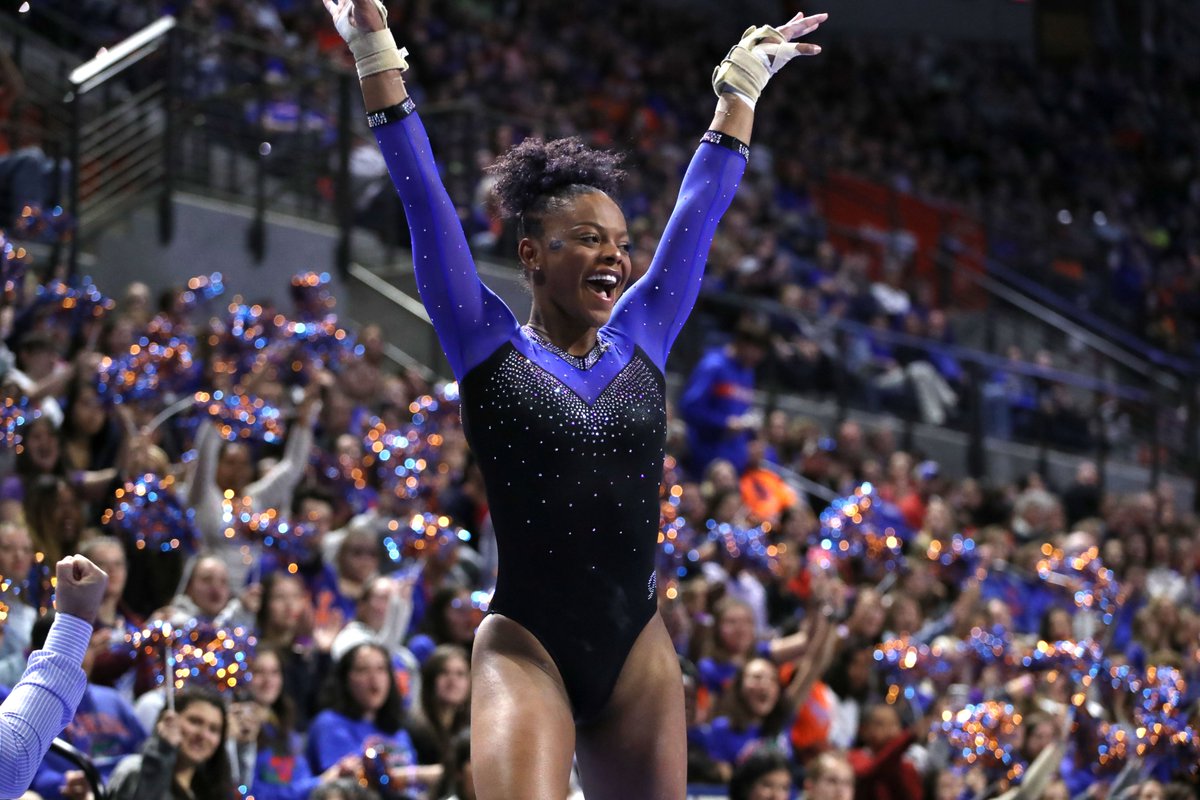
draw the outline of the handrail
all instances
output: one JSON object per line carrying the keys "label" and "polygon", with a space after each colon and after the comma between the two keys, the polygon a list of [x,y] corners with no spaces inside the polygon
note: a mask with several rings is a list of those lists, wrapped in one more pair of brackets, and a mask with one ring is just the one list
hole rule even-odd
{"label": "handrail", "polygon": [[[1151,403],[1154,399],[1152,394],[1142,389],[1122,385],[1089,376],[1021,361],[1016,361],[960,346],[889,330],[880,330],[852,320],[840,319],[833,325],[835,330],[856,335],[871,335],[890,343],[927,349],[934,348],[943,351],[961,361],[973,363],[986,368],[1037,378],[1050,380],[1088,391],[1107,393],[1117,397],[1139,403]],[[772,300],[723,294],[702,293],[701,300],[719,305],[733,306],[746,310],[768,313],[779,317],[794,318],[797,312]]]}
{"label": "handrail", "polygon": [[[1043,301],[1046,294],[1054,295],[1041,287],[1038,293],[1027,288],[1033,283],[1026,280],[1025,286],[1015,288],[1025,296],[1019,303],[1010,290],[1001,298],[1034,317],[1049,320],[1093,349],[1144,375],[1151,375],[1150,370],[1133,366],[1138,360],[1147,366],[1167,367],[1188,374],[1196,372],[1196,367],[1151,346],[1122,330],[1120,341],[1114,341],[1116,328],[1110,325],[1104,330],[1090,319],[1082,323],[1075,317],[1086,316],[1095,317],[1077,308],[1064,309],[1062,298],[1054,297],[1060,304],[1058,313]],[[1016,273],[981,251],[967,250],[966,254],[979,258],[989,272],[1001,273],[1002,277]],[[985,283],[985,276],[965,269],[963,274],[990,293],[999,296],[995,289],[1003,285],[997,282]],[[827,221],[830,230],[859,241],[865,241],[861,233],[856,227],[833,224]],[[889,210],[879,204],[854,195],[853,202],[859,206],[881,212]],[[913,195],[924,202],[950,209],[958,209],[956,205],[941,199]],[[835,187],[827,185],[824,189],[844,198],[849,196]],[[944,255],[935,252],[934,261],[942,267]],[[1113,347],[1122,347],[1121,356],[1116,355]],[[985,229],[991,230],[993,226],[984,223]],[[1088,328],[1087,324],[1094,324],[1094,330]]]}
{"label": "handrail", "polygon": [[81,65],[70,73],[69,80],[79,94],[86,93],[108,79],[140,61],[161,46],[166,35],[177,26],[175,18],[167,16],[158,19],[113,47]]}
{"label": "handrail", "polygon": [[[1173,391],[1178,390],[1180,385],[1175,376],[1153,368],[1155,364],[1132,355],[1109,340],[1083,329],[1070,319],[1041,304],[1027,293],[1011,287],[984,274],[965,271],[967,277],[998,298],[1082,340],[1092,349],[1135,372],[1148,378]],[[934,258],[941,266],[945,257],[940,255]]]}
{"label": "handrail", "polygon": [[1056,293],[1020,274],[1011,268],[988,257],[986,264],[988,271],[1043,306],[1054,306],[1065,315],[1083,320],[1084,324],[1092,327],[1104,337],[1123,345],[1131,352],[1145,353],[1143,360],[1150,364],[1175,370],[1188,375],[1196,370],[1196,366],[1186,360],[1155,347],[1133,334],[1084,309],[1079,308]]}

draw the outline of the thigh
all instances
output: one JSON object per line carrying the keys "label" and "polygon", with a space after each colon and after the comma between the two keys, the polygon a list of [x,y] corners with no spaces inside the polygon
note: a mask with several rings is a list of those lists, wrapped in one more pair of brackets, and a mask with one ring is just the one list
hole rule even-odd
{"label": "thigh", "polygon": [[578,729],[577,753],[583,790],[588,800],[682,800],[686,792],[686,740],[683,685],[678,659],[661,616],[657,613],[639,636],[625,663],[607,708],[600,718]]}
{"label": "thigh", "polygon": [[471,750],[473,778],[478,800],[563,800],[567,796],[575,743],[574,720],[561,678],[541,644],[520,625],[499,615],[489,615],[477,631],[472,657]]}

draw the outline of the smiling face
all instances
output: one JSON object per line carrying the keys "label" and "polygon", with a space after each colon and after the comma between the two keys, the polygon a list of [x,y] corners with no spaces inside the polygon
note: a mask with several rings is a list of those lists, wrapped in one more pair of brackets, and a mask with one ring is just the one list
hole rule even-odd
{"label": "smiling face", "polygon": [[530,278],[537,315],[544,320],[555,320],[596,328],[608,322],[614,305],[630,281],[631,267],[629,254],[630,240],[624,216],[614,201],[602,192],[592,191],[575,197],[553,206],[543,219],[540,235],[523,238],[518,247],[518,254]]}
{"label": "smiling face", "polygon": [[195,701],[188,705],[180,714],[181,743],[177,755],[177,764],[195,767],[204,764],[216,753],[218,747],[222,744],[224,724],[224,710],[206,701]]}

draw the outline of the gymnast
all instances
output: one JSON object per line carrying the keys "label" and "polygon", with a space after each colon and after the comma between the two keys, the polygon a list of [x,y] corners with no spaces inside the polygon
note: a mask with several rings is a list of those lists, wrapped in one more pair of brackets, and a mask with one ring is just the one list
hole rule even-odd
{"label": "gymnast", "polygon": [[503,209],[518,222],[518,257],[533,297],[531,317],[524,327],[478,277],[454,206],[440,181],[425,130],[402,80],[406,51],[397,48],[378,0],[323,0],[355,58],[368,117],[406,212],[419,292],[460,386],[464,429],[484,475],[499,551],[498,577],[490,612],[479,627],[472,653],[471,763],[481,800],[563,800],[575,758],[588,800],[681,799],[687,790],[683,685],[677,658],[656,604],[655,555],[666,428],[664,368],[669,350],[695,303],[710,242],[746,168],[755,102],[769,78],[794,56],[818,54],[820,47],[791,41],[816,29],[827,15],[797,15],[783,26],[750,28],[712,74],[717,109],[684,178],[679,198],[646,275],[630,286],[629,232],[615,198],[621,173],[616,155],[588,148],[579,139],[526,140],[499,158],[492,170]]}

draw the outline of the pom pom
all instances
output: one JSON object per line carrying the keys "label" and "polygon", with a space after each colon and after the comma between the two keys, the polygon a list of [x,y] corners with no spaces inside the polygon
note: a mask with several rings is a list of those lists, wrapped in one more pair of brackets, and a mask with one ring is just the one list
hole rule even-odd
{"label": "pom pom", "polygon": [[894,506],[879,499],[871,483],[862,483],[851,496],[835,500],[820,516],[821,527],[817,544],[836,559],[860,559],[868,573],[880,573],[894,570],[902,564],[904,543],[911,538],[911,532]]}
{"label": "pom pom", "polygon": [[400,563],[404,557],[433,558],[448,558],[461,543],[469,542],[473,536],[470,532],[454,524],[449,517],[430,513],[414,514],[408,521],[392,520],[387,525],[388,532],[383,541],[389,559],[395,563]]}
{"label": "pom pom", "polygon": [[190,278],[187,282],[187,287],[181,294],[179,301],[179,311],[186,313],[194,310],[211,300],[223,294],[225,288],[222,275],[219,271],[206,275],[200,275]]}
{"label": "pom pom", "polygon": [[15,448],[19,454],[22,450],[22,436],[26,424],[41,416],[41,410],[31,406],[29,399],[25,397],[18,398],[6,397],[0,407],[0,445],[11,448]]}
{"label": "pom pom", "polygon": [[991,779],[1006,778],[1011,780],[1020,776],[1025,769],[1016,756],[1016,750],[1022,718],[1012,705],[995,701],[989,701],[978,704],[971,704],[955,712],[948,709],[943,712],[941,722],[933,724],[933,732],[947,740],[950,746],[952,762],[961,767],[981,766]]}
{"label": "pom pom", "polygon": [[301,320],[315,320],[331,313],[337,303],[330,289],[331,279],[329,273],[308,272],[293,275],[291,279],[291,297]]}
{"label": "pom pom", "polygon": [[195,396],[197,406],[205,413],[211,416],[221,437],[229,441],[242,441],[253,440],[275,443],[283,441],[285,430],[280,411],[259,398],[254,398],[242,393],[226,393],[219,390],[212,393],[198,392]]}
{"label": "pom pom", "polygon": [[62,207],[57,205],[47,209],[38,204],[24,206],[14,223],[12,233],[17,238],[45,243],[49,243],[68,240],[76,227],[75,219],[64,211]]}
{"label": "pom pom", "polygon": [[1098,610],[1105,625],[1111,625],[1120,600],[1121,590],[1111,570],[1105,567],[1099,557],[1098,548],[1094,547],[1078,555],[1068,556],[1061,550],[1047,543],[1042,546],[1042,556],[1037,565],[1037,572],[1040,578],[1050,584],[1064,588],[1070,592],[1077,608]]}
{"label": "pom pom", "polygon": [[181,500],[175,492],[175,479],[171,476],[160,478],[152,474],[146,474],[134,481],[127,483],[115,491],[115,505],[102,514],[101,523],[133,543],[138,550],[148,548],[164,552],[180,549],[189,553],[195,552],[200,536],[193,509]]}
{"label": "pom pom", "polygon": [[29,264],[29,254],[26,248],[9,240],[0,230],[0,286],[5,302],[14,302],[20,298],[25,277]]}
{"label": "pom pom", "polygon": [[371,737],[363,744],[362,762],[359,770],[358,783],[374,791],[384,800],[400,800],[406,796],[405,790],[392,781],[390,772],[413,765],[409,755],[391,742],[380,737]]}

